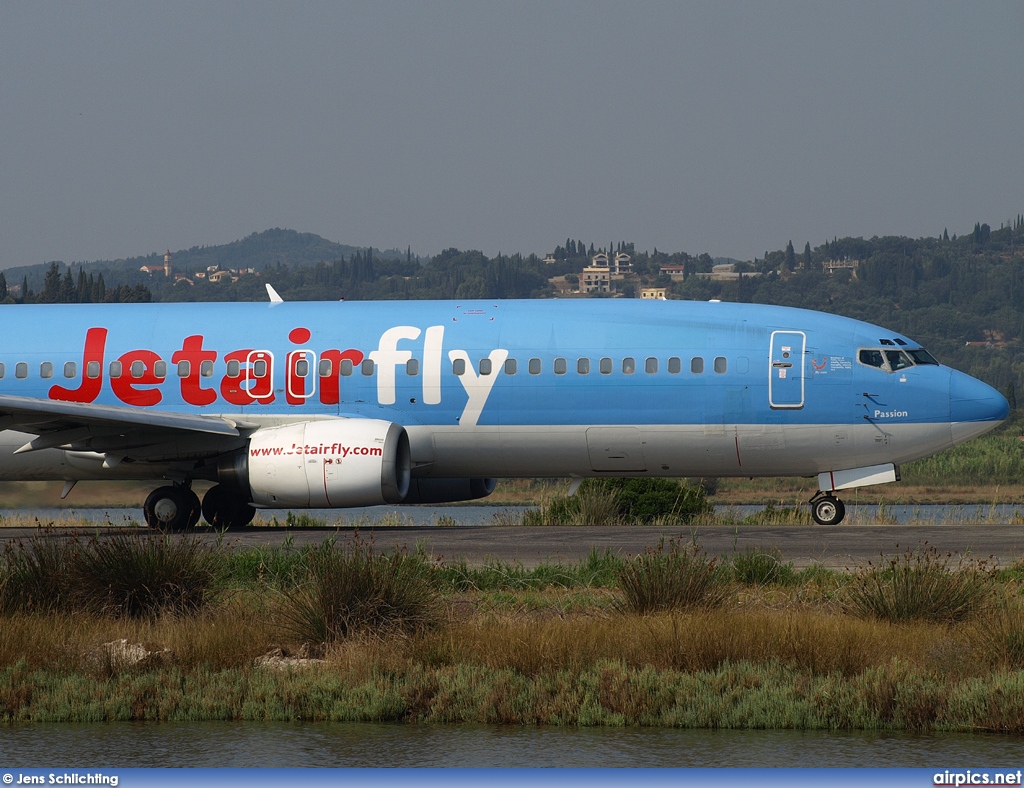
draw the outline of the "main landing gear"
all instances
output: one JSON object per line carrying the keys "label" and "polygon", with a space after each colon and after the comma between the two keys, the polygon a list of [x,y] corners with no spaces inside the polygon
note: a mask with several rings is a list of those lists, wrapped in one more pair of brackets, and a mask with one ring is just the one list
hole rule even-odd
{"label": "main landing gear", "polygon": [[210,525],[221,530],[230,530],[244,527],[253,520],[256,510],[242,494],[221,485],[214,486],[205,494],[201,506],[198,496],[185,483],[158,487],[147,498],[143,508],[145,520],[149,527],[169,532],[179,532],[195,526],[198,522],[201,514]]}
{"label": "main landing gear", "polygon": [[812,518],[820,525],[838,525],[845,518],[845,505],[831,492],[820,491],[810,500]]}
{"label": "main landing gear", "polygon": [[143,507],[144,516],[149,527],[166,531],[181,531],[194,526],[198,523],[201,511],[199,498],[188,486],[175,484],[157,488],[147,498]]}

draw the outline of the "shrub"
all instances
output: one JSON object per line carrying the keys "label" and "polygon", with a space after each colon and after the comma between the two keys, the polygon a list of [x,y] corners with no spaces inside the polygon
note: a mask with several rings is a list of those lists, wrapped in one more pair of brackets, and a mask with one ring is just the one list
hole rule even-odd
{"label": "shrub", "polygon": [[141,618],[151,617],[162,613],[187,613],[199,610],[211,600],[217,584],[220,563],[213,547],[206,545],[198,538],[144,533],[117,533],[103,538],[93,538],[86,547],[77,553],[73,573],[76,590],[81,594],[81,606],[100,614]]}
{"label": "shrub", "polygon": [[792,562],[783,563],[781,553],[776,547],[768,551],[755,547],[742,553],[734,555],[730,561],[735,579],[739,582],[746,585],[790,585],[795,582],[796,576]]}
{"label": "shrub", "polygon": [[72,569],[81,550],[81,546],[75,538],[61,538],[53,536],[32,537],[27,543],[8,544],[4,550],[3,561],[0,565],[0,611],[5,613],[24,612],[51,612],[65,610],[74,603],[76,596],[72,587]]}
{"label": "shrub", "polygon": [[695,516],[709,513],[713,510],[702,487],[687,487],[677,480],[654,478],[624,478],[620,479],[586,479],[574,495],[557,499],[541,509],[525,512],[523,523],[530,525],[609,525],[659,522],[666,525],[686,523]]}
{"label": "shrub", "polygon": [[649,549],[627,561],[617,575],[618,584],[625,597],[624,606],[629,611],[640,613],[700,607],[711,608],[720,606],[730,594],[728,579],[719,569],[716,559],[709,558],[696,544],[682,547],[675,541],[662,539],[656,548]]}
{"label": "shrub", "polygon": [[385,634],[391,632],[411,633],[434,625],[439,618],[439,601],[430,566],[421,555],[410,555],[404,552],[375,553],[371,545],[357,540],[350,547],[342,548],[328,542],[306,553],[305,573],[300,573],[300,584],[293,590],[285,592],[279,610],[279,623],[282,628],[306,643],[325,644],[362,632]]}
{"label": "shrub", "polygon": [[942,555],[933,547],[912,551],[908,549],[901,555],[889,558],[881,564],[858,574],[847,587],[846,610],[857,615],[893,622],[916,620],[951,623],[967,619],[984,609],[992,598],[993,572],[982,562],[968,562],[962,556],[954,566],[951,554]]}

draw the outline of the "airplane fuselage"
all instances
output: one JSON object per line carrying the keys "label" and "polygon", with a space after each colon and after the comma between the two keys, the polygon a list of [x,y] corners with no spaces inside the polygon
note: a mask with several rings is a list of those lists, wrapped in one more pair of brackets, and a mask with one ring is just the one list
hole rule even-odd
{"label": "airplane fuselage", "polygon": [[[812,311],[750,304],[588,299],[549,301],[361,302],[18,306],[1,310],[0,396],[156,413],[199,414],[242,426],[237,446],[209,436],[154,440],[133,449],[130,438],[91,427],[82,438],[70,424],[67,441],[14,455],[35,433],[14,426],[0,435],[0,477],[6,479],[179,478],[197,458],[242,449],[260,428],[323,420],[370,419],[398,423],[408,433],[413,477],[665,476],[803,476],[906,462],[944,449],[996,426],[1007,414],[1006,401],[989,386],[933,361],[914,340],[867,323]],[[367,447],[339,441],[309,445],[302,440],[278,448],[288,456],[347,458]]]}

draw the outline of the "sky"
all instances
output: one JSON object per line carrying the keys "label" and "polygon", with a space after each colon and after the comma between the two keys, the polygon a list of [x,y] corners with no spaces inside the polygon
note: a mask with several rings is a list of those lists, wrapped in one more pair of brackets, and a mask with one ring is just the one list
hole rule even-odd
{"label": "sky", "polygon": [[786,245],[817,245],[834,236],[928,235],[970,231],[979,220],[996,227],[1024,212],[1024,4],[1016,0],[900,2],[643,2],[571,1],[461,2],[47,2],[7,0],[0,5],[0,266],[110,259],[228,242],[274,226],[315,233],[344,244],[406,249],[425,255],[449,248],[545,254],[569,237],[598,245],[631,240],[637,248],[749,259]]}

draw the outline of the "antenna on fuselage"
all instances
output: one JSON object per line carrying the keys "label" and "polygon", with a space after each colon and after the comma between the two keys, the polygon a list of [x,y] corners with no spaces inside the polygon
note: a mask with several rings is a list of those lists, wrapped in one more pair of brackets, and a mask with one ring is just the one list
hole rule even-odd
{"label": "antenna on fuselage", "polygon": [[267,283],[265,285],[271,304],[276,304],[284,302],[282,298],[272,286],[271,284]]}

